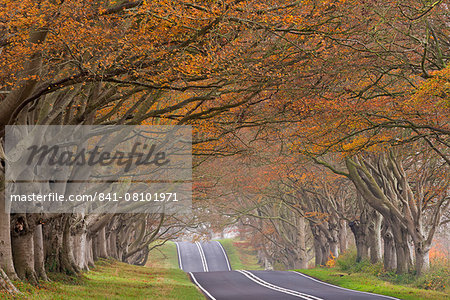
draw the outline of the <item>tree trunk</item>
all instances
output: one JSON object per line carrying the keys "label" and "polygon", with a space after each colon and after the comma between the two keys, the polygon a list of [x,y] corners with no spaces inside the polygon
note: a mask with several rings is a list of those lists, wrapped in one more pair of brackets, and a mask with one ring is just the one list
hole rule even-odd
{"label": "tree trunk", "polygon": [[392,229],[393,234],[395,243],[396,257],[396,263],[397,261],[396,270],[396,274],[403,274],[408,272],[408,268],[411,258],[410,252],[410,248],[408,244],[407,236],[407,232],[401,228],[399,224],[391,223],[393,224]]}
{"label": "tree trunk", "polygon": [[86,252],[88,251],[86,237],[86,233],[84,232],[76,232],[71,238],[74,259],[75,263],[80,270],[89,270],[86,258]]}
{"label": "tree trunk", "polygon": [[357,250],[357,256],[356,261],[359,262],[368,259],[368,245],[366,239],[366,234],[363,226],[357,221],[353,221],[348,223],[354,236]]}
{"label": "tree trunk", "polygon": [[87,238],[87,244],[86,259],[88,267],[94,267],[95,265],[94,261],[93,248],[93,239],[88,237]]}
{"label": "tree trunk", "polygon": [[108,255],[108,257],[112,257],[111,252],[111,242],[110,235],[106,235],[106,252]]}
{"label": "tree trunk", "polygon": [[29,232],[23,234],[17,235],[12,236],[12,248],[14,264],[17,274],[21,280],[26,280],[32,284],[36,285],[38,282],[37,275],[35,270],[34,253],[34,248],[33,233]]}
{"label": "tree trunk", "polygon": [[370,221],[369,219],[370,224],[368,227],[368,233],[370,252],[370,259],[371,263],[377,263],[381,260],[382,256],[381,249],[381,230],[382,216],[374,210],[372,210],[370,216]]}
{"label": "tree trunk", "polygon": [[321,249],[321,245],[317,238],[315,236],[314,239],[314,244],[315,262],[315,266],[317,267],[321,266],[323,260],[322,257],[323,254]]}
{"label": "tree trunk", "polygon": [[404,246],[399,245],[398,246],[396,242],[396,247],[395,245],[396,251],[396,260],[397,264],[396,267],[396,273],[399,274],[403,274],[407,272],[408,270],[408,250],[403,247]]}
{"label": "tree trunk", "polygon": [[97,236],[94,236],[91,241],[92,247],[92,258],[94,262],[98,260],[98,245],[97,238],[98,240]]}
{"label": "tree trunk", "polygon": [[321,249],[322,253],[322,258],[321,265],[325,266],[330,258],[331,258],[330,255],[329,247],[325,246],[327,245],[322,245]]}
{"label": "tree trunk", "polygon": [[383,231],[384,251],[384,267],[385,269],[390,271],[395,269],[396,263],[396,257],[395,246],[391,230],[386,226],[386,227]]}
{"label": "tree trunk", "polygon": [[17,280],[18,278],[14,269],[12,252],[11,239],[10,222],[9,205],[6,203],[4,189],[0,193],[0,270],[3,270],[10,280]]}
{"label": "tree trunk", "polygon": [[264,269],[267,270],[273,270],[273,265],[267,257],[264,257]]}
{"label": "tree trunk", "polygon": [[105,227],[104,227],[98,232],[96,242],[97,240],[98,257],[103,258],[108,258],[107,247],[106,237],[105,232]]}
{"label": "tree trunk", "polygon": [[115,231],[112,231],[110,235],[109,236],[109,243],[110,249],[108,249],[108,253],[115,259],[119,259],[117,249],[117,235]]}
{"label": "tree trunk", "polygon": [[347,225],[345,221],[344,220],[340,220],[339,225],[339,247],[340,253],[343,253],[347,250],[348,246],[347,229]]}
{"label": "tree trunk", "polygon": [[296,251],[298,254],[298,260],[296,268],[305,269],[307,268],[307,257],[306,246],[307,248],[306,241],[306,231],[305,220],[302,216],[301,218],[300,216],[298,226],[299,226],[298,239],[298,251]]}
{"label": "tree trunk", "polygon": [[331,256],[335,258],[337,258],[339,255],[339,245],[338,232],[335,230],[331,231],[331,233],[332,236],[331,239],[328,239],[329,251],[328,255],[331,259]]}
{"label": "tree trunk", "polygon": [[416,245],[415,250],[415,263],[416,275],[419,276],[423,274],[429,270],[430,266],[429,256],[429,252],[430,248],[428,247],[421,247]]}
{"label": "tree trunk", "polygon": [[80,272],[80,270],[77,265],[76,265],[71,246],[71,240],[70,221],[71,215],[66,215],[63,219],[63,235],[61,251],[61,271],[67,273],[65,274],[72,275]]}
{"label": "tree trunk", "polygon": [[337,241],[333,241],[331,242],[330,243],[330,254],[331,254],[336,258],[338,257],[339,253],[338,243]]}
{"label": "tree trunk", "polygon": [[329,223],[329,230],[330,234],[328,240],[329,247],[329,251],[328,256],[332,256],[331,255],[336,259],[339,255],[339,239],[338,224],[336,220],[336,223],[332,222]]}
{"label": "tree trunk", "polygon": [[52,272],[59,272],[60,268],[60,260],[59,256],[60,250],[62,243],[62,237],[61,218],[59,218],[51,221],[48,225],[43,228],[44,238],[47,241],[44,245],[45,260],[45,264],[47,269]]}
{"label": "tree trunk", "polygon": [[118,255],[119,261],[123,261],[124,255],[124,251],[123,247],[118,247]]}
{"label": "tree trunk", "polygon": [[80,270],[75,263],[71,249],[71,244],[70,223],[69,221],[70,215],[65,215],[62,217],[54,220],[50,223],[45,232],[45,237],[48,242],[46,245],[46,264],[51,271],[64,273],[70,275],[76,274]]}
{"label": "tree trunk", "polygon": [[41,279],[48,282],[48,278],[45,269],[45,260],[44,251],[43,238],[42,225],[38,225],[35,229],[33,238],[34,252],[34,260],[35,270],[37,275],[39,279]]}

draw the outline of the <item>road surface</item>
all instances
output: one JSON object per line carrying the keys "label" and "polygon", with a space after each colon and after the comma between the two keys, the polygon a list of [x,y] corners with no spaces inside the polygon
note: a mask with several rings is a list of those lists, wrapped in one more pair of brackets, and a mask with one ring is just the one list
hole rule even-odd
{"label": "road surface", "polygon": [[206,242],[198,242],[194,243],[186,242],[176,242],[178,257],[179,267],[186,272],[202,272],[225,271],[230,271],[231,269],[225,250],[219,242],[215,241],[210,241]]}
{"label": "road surface", "polygon": [[350,290],[322,282],[298,272],[288,271],[250,271],[240,270],[232,271],[225,251],[220,243],[215,241],[190,243],[186,242],[176,242],[180,268],[189,273],[193,282],[199,287],[208,299],[217,300],[289,300],[293,299],[318,300],[376,300],[399,299],[392,297]]}

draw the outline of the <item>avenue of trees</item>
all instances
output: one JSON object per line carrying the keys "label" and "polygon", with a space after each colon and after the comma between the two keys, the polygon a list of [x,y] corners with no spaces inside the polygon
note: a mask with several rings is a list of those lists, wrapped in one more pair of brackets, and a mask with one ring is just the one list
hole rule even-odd
{"label": "avenue of trees", "polygon": [[[450,71],[449,6],[443,1],[414,0],[400,1],[231,0],[115,1],[26,0],[20,1],[0,0],[0,288],[17,292],[10,280],[27,280],[34,284],[47,280],[47,271],[75,274],[92,266],[97,258],[111,257],[133,264],[144,264],[152,242],[177,237],[182,230],[204,222],[219,227],[237,223],[249,230],[263,257],[270,263],[281,263],[288,267],[304,267],[313,257],[319,266],[346,250],[352,233],[358,252],[358,259],[383,260],[386,269],[421,274],[429,267],[428,255],[436,231],[449,221],[449,142]],[[7,161],[4,150],[5,125],[192,125],[194,141],[194,208],[192,216],[157,214],[10,214],[4,192]]]}

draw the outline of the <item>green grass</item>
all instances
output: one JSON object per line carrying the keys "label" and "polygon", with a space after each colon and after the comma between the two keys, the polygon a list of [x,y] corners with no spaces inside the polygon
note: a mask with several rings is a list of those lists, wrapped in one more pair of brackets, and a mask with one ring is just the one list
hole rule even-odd
{"label": "green grass", "polygon": [[363,273],[346,273],[336,268],[316,268],[314,269],[297,270],[308,275],[326,282],[346,288],[385,295],[391,296],[406,300],[413,299],[427,299],[440,300],[449,299],[450,295],[446,293],[437,291],[427,290],[401,285],[396,285],[390,282],[385,281],[378,278],[374,275]]}
{"label": "green grass", "polygon": [[[149,267],[154,267],[172,269],[179,269],[178,257],[175,242],[167,241],[166,243],[151,250],[146,266]],[[149,245],[154,246],[155,244]]]}
{"label": "green grass", "polygon": [[248,242],[231,239],[221,239],[223,240],[218,240],[224,248],[228,256],[231,266],[233,270],[238,270],[242,269],[249,270],[263,270],[264,268],[258,264],[257,256],[256,255],[256,251]]}
{"label": "green grass", "polygon": [[111,260],[103,260],[98,262],[95,268],[76,277],[71,277],[58,274],[50,274],[52,282],[44,283],[38,288],[22,282],[16,282],[16,285],[24,294],[16,298],[0,293],[0,299],[84,299],[153,299],[157,300],[170,299],[204,299],[204,297],[190,281],[186,273],[178,269],[156,268],[140,267],[126,264]]}

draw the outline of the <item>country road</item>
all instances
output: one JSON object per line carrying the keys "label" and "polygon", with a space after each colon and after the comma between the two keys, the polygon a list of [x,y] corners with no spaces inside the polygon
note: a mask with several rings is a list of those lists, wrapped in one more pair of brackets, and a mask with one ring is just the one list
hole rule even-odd
{"label": "country road", "polygon": [[288,300],[292,299],[319,300],[375,300],[398,299],[393,297],[350,290],[322,282],[298,272],[288,271],[259,271],[231,270],[227,255],[221,244],[215,241],[190,243],[186,242],[176,242],[179,264],[180,268],[190,274],[192,280],[202,291],[208,299],[215,300]]}

